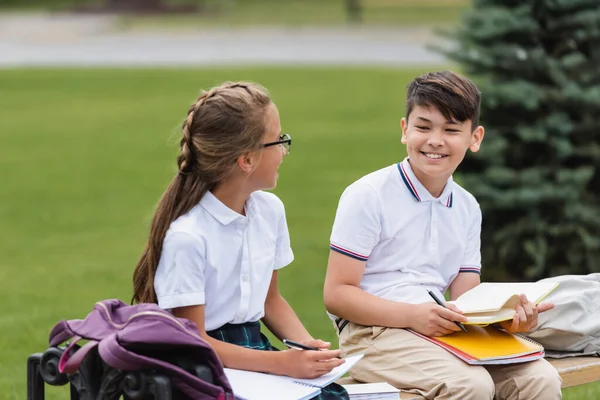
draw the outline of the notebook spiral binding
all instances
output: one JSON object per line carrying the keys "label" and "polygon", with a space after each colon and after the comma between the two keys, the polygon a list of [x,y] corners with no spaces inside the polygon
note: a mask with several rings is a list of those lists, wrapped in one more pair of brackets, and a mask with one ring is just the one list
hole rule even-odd
{"label": "notebook spiral binding", "polygon": [[541,347],[542,347],[542,353],[545,354],[545,347],[536,341],[520,333],[514,333],[513,335],[517,336],[532,343]]}
{"label": "notebook spiral binding", "polygon": [[292,381],[296,384],[308,387],[316,387],[314,386],[304,382],[296,381]]}

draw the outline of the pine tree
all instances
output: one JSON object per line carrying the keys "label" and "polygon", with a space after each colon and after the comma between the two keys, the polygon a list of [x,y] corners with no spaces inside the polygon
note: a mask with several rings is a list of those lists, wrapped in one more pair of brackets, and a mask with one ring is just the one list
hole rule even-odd
{"label": "pine tree", "polygon": [[459,63],[463,73],[476,81],[482,92],[481,119],[486,131],[481,151],[467,157],[456,173],[460,181],[479,200],[483,214],[482,241],[482,260],[491,279],[532,279],[561,274],[584,274],[600,270],[600,0],[475,0],[471,8],[465,12],[460,27],[453,33],[457,46],[443,52]]}

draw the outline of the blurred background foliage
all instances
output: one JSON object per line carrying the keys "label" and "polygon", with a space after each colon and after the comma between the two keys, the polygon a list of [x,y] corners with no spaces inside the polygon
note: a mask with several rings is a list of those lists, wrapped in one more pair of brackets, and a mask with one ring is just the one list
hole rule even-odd
{"label": "blurred background foliage", "polygon": [[175,27],[258,26],[266,24],[271,25],[297,26],[318,25],[322,26],[341,25],[350,23],[377,26],[391,26],[444,25],[457,23],[460,13],[468,6],[468,0],[335,0],[1,0],[0,9],[44,9],[54,11],[103,12],[116,12],[125,15],[124,22],[129,26],[164,26],[171,29]]}
{"label": "blurred background foliage", "polygon": [[459,169],[464,185],[479,200],[484,216],[482,238],[483,265],[489,266],[485,277],[489,279],[533,280],[549,276],[567,274],[583,274],[600,271],[600,90],[600,3],[596,0],[547,0],[541,1],[475,0],[453,35],[459,45],[447,53],[467,75],[477,80],[483,93],[482,122],[487,131],[481,151],[468,158]]}

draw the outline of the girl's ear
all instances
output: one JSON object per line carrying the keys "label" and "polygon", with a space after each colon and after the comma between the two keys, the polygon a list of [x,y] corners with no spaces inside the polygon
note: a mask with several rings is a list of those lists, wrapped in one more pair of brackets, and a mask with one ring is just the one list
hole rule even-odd
{"label": "girl's ear", "polygon": [[252,172],[256,166],[257,162],[256,152],[248,152],[238,157],[237,164],[241,171],[248,174]]}

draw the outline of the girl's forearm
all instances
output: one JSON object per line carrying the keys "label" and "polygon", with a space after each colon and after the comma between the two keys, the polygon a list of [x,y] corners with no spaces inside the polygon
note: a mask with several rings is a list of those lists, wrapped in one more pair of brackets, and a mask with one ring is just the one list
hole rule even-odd
{"label": "girl's forearm", "polygon": [[276,373],[281,370],[281,352],[271,351],[264,351],[246,348],[241,346],[224,342],[213,338],[209,336],[202,336],[213,348],[223,363],[225,367],[237,369],[271,373]]}
{"label": "girl's forearm", "polygon": [[268,301],[265,305],[265,315],[262,320],[266,327],[280,340],[289,339],[297,341],[308,340],[313,338],[306,329],[292,308],[282,296],[278,295]]}

